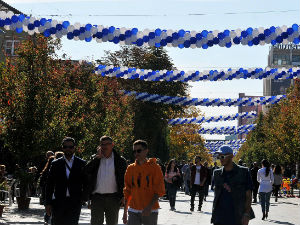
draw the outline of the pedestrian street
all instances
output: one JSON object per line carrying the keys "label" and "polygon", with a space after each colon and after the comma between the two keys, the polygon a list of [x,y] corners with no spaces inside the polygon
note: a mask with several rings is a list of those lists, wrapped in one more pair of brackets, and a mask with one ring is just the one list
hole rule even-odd
{"label": "pedestrian street", "polygon": [[[160,208],[158,222],[159,225],[195,225],[193,224],[209,225],[210,223],[213,196],[213,192],[210,191],[206,201],[203,202],[202,212],[197,212],[198,201],[196,196],[195,208],[195,212],[190,212],[190,196],[185,195],[183,192],[179,191],[177,193],[176,206],[175,204],[176,211],[171,211],[170,209],[168,200],[160,200]],[[300,225],[300,215],[299,211],[300,207],[300,198],[280,198],[276,204],[273,196],[272,198],[268,220],[261,221],[262,214],[260,204],[252,204],[253,209],[257,218],[250,221],[250,225],[294,225]],[[43,224],[43,217],[44,207],[38,204],[38,198],[32,198],[29,211],[19,212],[15,203],[10,207],[6,207],[3,216],[0,220],[0,225],[11,225],[9,224],[18,225],[32,225]],[[80,218],[80,225],[86,225],[90,224],[90,210],[84,205]],[[119,215],[119,224],[122,224],[122,219],[123,211],[121,208]]]}

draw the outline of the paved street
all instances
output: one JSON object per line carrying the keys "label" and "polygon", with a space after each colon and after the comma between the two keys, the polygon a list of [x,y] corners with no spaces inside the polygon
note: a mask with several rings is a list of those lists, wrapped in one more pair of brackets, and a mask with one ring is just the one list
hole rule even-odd
{"label": "paved street", "polygon": [[[163,199],[160,203],[161,207],[158,224],[165,225],[199,224],[206,225],[210,225],[211,212],[213,196],[213,192],[209,192],[209,196],[203,206],[203,212],[198,212],[196,211],[192,213],[189,210],[189,196],[184,195],[181,191],[177,193],[176,211],[170,211],[168,202]],[[260,220],[262,216],[260,206],[259,204],[254,204],[252,205],[256,215],[256,218],[250,222],[250,224],[257,225],[279,224],[284,225],[300,225],[300,198],[280,198],[278,203],[274,203],[274,197],[271,200],[271,206],[268,220],[264,221]],[[27,225],[36,224],[42,224],[43,207],[38,204],[38,199],[33,197],[30,209],[26,212],[18,212],[15,205],[5,209],[3,216],[0,220],[0,224],[10,225],[11,224],[29,224]],[[83,208],[80,220],[80,225],[88,225],[90,220],[90,213],[87,208]],[[122,224],[121,216],[122,217],[123,210],[120,210],[120,217],[119,224]]]}

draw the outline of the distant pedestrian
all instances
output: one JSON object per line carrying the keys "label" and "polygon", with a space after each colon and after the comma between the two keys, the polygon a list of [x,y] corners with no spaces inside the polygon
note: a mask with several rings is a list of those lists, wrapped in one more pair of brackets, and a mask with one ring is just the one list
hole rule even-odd
{"label": "distant pedestrian", "polygon": [[270,203],[270,199],[272,191],[272,186],[274,182],[274,178],[273,173],[270,167],[270,164],[268,160],[264,159],[263,161],[262,159],[262,168],[258,170],[257,179],[257,180],[260,184],[259,188],[259,192],[261,204],[262,211],[263,215],[262,220],[269,217],[268,216],[269,209]]}
{"label": "distant pedestrian", "polygon": [[176,165],[175,159],[173,159],[169,161],[166,171],[165,176],[165,180],[167,183],[168,196],[171,210],[174,211],[175,209],[176,196],[177,190],[179,187],[178,183],[180,180],[180,173],[178,168]]}
{"label": "distant pedestrian", "polygon": [[248,168],[237,165],[233,162],[233,151],[231,147],[226,145],[222,145],[217,152],[217,156],[221,163],[222,167],[214,171],[214,178],[215,186],[214,190],[215,194],[213,205],[212,217],[211,222],[215,225],[248,225],[250,219],[254,218],[254,214],[251,205],[252,194],[251,194],[253,187],[251,177]]}
{"label": "distant pedestrian", "polygon": [[251,172],[251,176],[253,184],[253,203],[257,203],[257,197],[259,185],[259,182],[257,180],[257,175],[259,168],[258,163],[256,162],[254,162],[253,167],[250,172]]}
{"label": "distant pedestrian", "polygon": [[276,165],[273,172],[274,178],[274,188],[275,202],[279,201],[278,200],[278,196],[282,182],[283,179],[281,166],[280,165]]}
{"label": "distant pedestrian", "polygon": [[133,145],[133,153],[135,157],[136,161],[132,164],[128,166],[125,176],[125,185],[124,189],[125,205],[123,217],[123,223],[129,225],[157,225],[159,204],[158,199],[165,194],[164,181],[160,166],[156,162],[156,158],[147,159],[148,149],[148,145],[146,141],[140,140],[136,140]]}
{"label": "distant pedestrian", "polygon": [[206,167],[207,173],[207,178],[204,185],[204,201],[206,201],[206,197],[208,196],[209,186],[211,183],[211,173],[212,169],[209,167],[207,162],[205,162],[204,165],[205,169]]}
{"label": "distant pedestrian", "polygon": [[211,182],[211,190],[214,190],[214,179],[213,175],[215,170],[220,168],[218,166],[216,161],[215,163],[214,161],[214,166],[212,167]]}
{"label": "distant pedestrian", "polygon": [[204,192],[204,187],[207,177],[207,171],[205,167],[201,164],[201,160],[202,160],[200,156],[196,156],[195,159],[195,166],[194,164],[191,168],[191,204],[190,211],[194,211],[194,204],[196,193],[198,193],[199,194],[199,198],[198,211],[200,211],[202,210],[202,206],[205,193]]}
{"label": "distant pedestrian", "polygon": [[189,188],[190,190],[190,167],[189,163],[186,163],[182,168],[181,170],[183,178],[184,188],[185,194],[188,195],[189,195],[190,191]]}

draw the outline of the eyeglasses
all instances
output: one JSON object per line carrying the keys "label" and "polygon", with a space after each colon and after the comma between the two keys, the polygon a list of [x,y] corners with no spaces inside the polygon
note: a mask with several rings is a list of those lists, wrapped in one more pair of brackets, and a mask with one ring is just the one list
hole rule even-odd
{"label": "eyeglasses", "polygon": [[219,155],[218,154],[217,159],[224,159],[228,157],[229,156],[231,155],[229,154],[227,155]]}
{"label": "eyeglasses", "polygon": [[133,154],[140,153],[144,150],[142,149],[136,149],[138,150],[133,150]]}
{"label": "eyeglasses", "polygon": [[74,147],[74,145],[70,146],[67,145],[63,145],[63,149],[73,149]]}

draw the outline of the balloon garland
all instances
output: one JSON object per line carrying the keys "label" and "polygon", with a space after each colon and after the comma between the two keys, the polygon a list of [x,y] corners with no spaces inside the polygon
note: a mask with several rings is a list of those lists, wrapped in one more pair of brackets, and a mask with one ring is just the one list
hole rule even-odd
{"label": "balloon garland", "polygon": [[269,96],[259,97],[248,97],[233,99],[223,99],[219,98],[215,99],[203,98],[191,98],[187,97],[169,96],[162,96],[157,94],[141,93],[133,91],[128,91],[122,90],[120,92],[127,96],[134,96],[137,100],[153,102],[154,103],[172,104],[176,105],[189,106],[195,105],[193,106],[252,106],[261,104],[262,105],[270,104],[274,104],[280,101],[281,99],[286,98],[286,95]]}
{"label": "balloon garland", "polygon": [[237,127],[233,126],[223,127],[217,128],[219,127],[211,128],[202,128],[197,132],[200,134],[226,134],[230,135],[245,134],[249,133],[249,131],[253,130],[256,126],[256,124],[248,124],[250,125],[245,125]]}
{"label": "balloon garland", "polygon": [[194,124],[206,122],[207,123],[213,122],[226,121],[235,120],[239,118],[244,119],[251,119],[256,117],[257,116],[257,112],[255,111],[250,111],[252,112],[247,112],[239,113],[232,115],[230,115],[226,116],[222,115],[214,117],[213,116],[208,118],[203,117],[201,118],[180,118],[170,119],[168,122],[169,125],[186,124]]}
{"label": "balloon garland", "polygon": [[106,27],[102,25],[83,24],[77,23],[73,25],[68,21],[60,21],[43,18],[38,18],[22,15],[15,14],[11,12],[0,11],[0,26],[7,30],[12,30],[18,33],[27,32],[30,36],[36,33],[40,33],[47,37],[51,37],[61,38],[65,36],[70,40],[80,40],[89,42],[95,39],[98,43],[109,42],[116,44],[127,45],[162,47],[166,46],[170,47],[187,48],[199,48],[206,49],[217,45],[221,47],[229,48],[234,45],[243,45],[252,46],[270,44],[274,45],[278,43],[286,44],[290,42],[296,44],[300,44],[299,27],[297,23],[289,27],[285,25],[280,27],[272,26],[268,28],[252,28],[231,30],[227,29],[223,31],[216,30],[212,31],[205,30],[199,31],[190,31],[182,29],[174,31],[170,29],[166,30],[159,28],[151,30],[149,29],[139,30],[136,28],[118,28],[114,26]]}
{"label": "balloon garland", "polygon": [[245,140],[247,139],[238,139],[238,140],[222,141],[207,142],[205,143],[205,147],[216,146],[228,145],[237,144],[242,144],[247,141]]}
{"label": "balloon garland", "polygon": [[238,79],[262,79],[266,78],[278,80],[281,79],[287,79],[300,78],[300,67],[288,68],[255,68],[245,69],[241,68],[239,69],[217,70],[203,71],[205,72],[195,71],[181,71],[175,70],[170,71],[166,70],[156,71],[144,69],[140,69],[124,67],[117,67],[111,66],[99,65],[95,67],[95,73],[100,75],[104,77],[113,77],[127,79],[139,79],[145,81],[165,81],[169,82],[176,81],[183,82],[210,81],[220,81]]}

